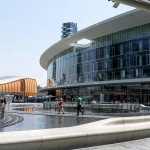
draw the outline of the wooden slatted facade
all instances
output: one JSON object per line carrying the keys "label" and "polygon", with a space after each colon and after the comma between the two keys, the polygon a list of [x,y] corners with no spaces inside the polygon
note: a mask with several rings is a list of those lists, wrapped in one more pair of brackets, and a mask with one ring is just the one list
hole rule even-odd
{"label": "wooden slatted facade", "polygon": [[27,78],[23,78],[25,79],[22,79],[14,81],[7,83],[0,84],[0,92],[7,92],[11,93],[15,95],[19,94],[25,96],[36,96],[37,94],[37,83],[35,79]]}

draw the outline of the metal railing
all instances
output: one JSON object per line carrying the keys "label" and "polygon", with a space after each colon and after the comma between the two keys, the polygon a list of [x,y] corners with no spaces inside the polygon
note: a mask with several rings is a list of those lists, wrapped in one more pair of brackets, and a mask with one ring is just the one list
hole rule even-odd
{"label": "metal railing", "polygon": [[[82,107],[86,112],[87,113],[109,113],[107,114],[112,113],[135,113],[140,112],[141,107],[140,104],[134,104],[124,103],[122,104],[83,104]],[[55,102],[44,102],[43,105],[43,109],[46,110],[54,111],[58,111],[59,107]],[[64,104],[64,110],[68,112],[76,112],[77,108],[77,104],[73,102],[68,102]]]}

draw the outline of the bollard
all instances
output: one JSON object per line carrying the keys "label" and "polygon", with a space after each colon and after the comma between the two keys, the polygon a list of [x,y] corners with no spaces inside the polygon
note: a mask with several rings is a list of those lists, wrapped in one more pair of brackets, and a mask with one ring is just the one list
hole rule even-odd
{"label": "bollard", "polygon": [[50,112],[52,108],[50,107],[52,107],[50,102],[49,101],[49,106]]}
{"label": "bollard", "polygon": [[121,103],[122,107],[121,105],[122,113],[124,113],[123,103],[122,105]]}
{"label": "bollard", "polygon": [[2,107],[1,119],[4,119],[4,115],[5,107]]}
{"label": "bollard", "polygon": [[45,111],[45,103],[43,101],[43,108]]}
{"label": "bollard", "polygon": [[0,107],[0,121],[2,118],[2,107]]}
{"label": "bollard", "polygon": [[43,101],[43,108],[45,111],[47,107],[46,106],[46,102],[47,104],[46,100],[44,103]]}
{"label": "bollard", "polygon": [[0,118],[1,120],[4,119],[4,112],[5,108],[3,104],[4,103],[0,103]]}
{"label": "bollard", "polygon": [[132,111],[132,103],[130,106],[130,114]]}

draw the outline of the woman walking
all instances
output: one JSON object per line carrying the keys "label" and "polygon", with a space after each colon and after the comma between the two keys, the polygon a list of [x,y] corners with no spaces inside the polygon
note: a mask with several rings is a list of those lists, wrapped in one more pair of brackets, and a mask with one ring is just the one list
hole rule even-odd
{"label": "woman walking", "polygon": [[60,98],[58,105],[59,103],[59,111],[58,113],[59,115],[61,110],[64,115],[64,109],[63,108],[64,102],[62,98]]}

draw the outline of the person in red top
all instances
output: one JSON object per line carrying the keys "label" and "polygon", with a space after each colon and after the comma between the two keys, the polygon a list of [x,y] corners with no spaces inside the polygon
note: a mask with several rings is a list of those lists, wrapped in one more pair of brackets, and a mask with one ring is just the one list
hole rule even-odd
{"label": "person in red top", "polygon": [[64,109],[63,108],[64,102],[62,98],[60,98],[58,105],[59,103],[59,110],[58,114],[60,114],[60,111],[62,111],[64,115]]}

